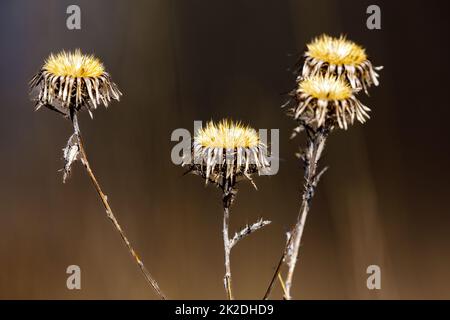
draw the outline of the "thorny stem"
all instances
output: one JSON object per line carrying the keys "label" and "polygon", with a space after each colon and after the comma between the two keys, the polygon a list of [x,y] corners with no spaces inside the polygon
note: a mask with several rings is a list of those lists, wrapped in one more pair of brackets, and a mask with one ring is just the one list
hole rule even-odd
{"label": "thorny stem", "polygon": [[78,124],[77,117],[75,113],[71,113],[71,117],[74,129],[78,142],[79,149],[80,155],[81,160],[99,196],[106,211],[107,216],[110,220],[121,237],[131,255],[143,274],[147,282],[150,284],[157,294],[162,300],[166,300],[166,297],[161,290],[158,285],[158,284],[147,269],[135,251],[133,247],[123,231],[114,214],[108,202],[108,198],[107,197],[102,190],[99,183],[94,174],[89,163],[84,147],[80,130]]}
{"label": "thorny stem", "polygon": [[223,194],[222,198],[223,202],[224,213],[223,218],[223,232],[224,248],[225,268],[224,285],[228,300],[233,300],[232,288],[231,285],[231,267],[230,262],[231,244],[229,236],[229,222],[230,208],[233,201],[234,196],[236,192],[233,186],[232,179],[226,178],[224,176]]}
{"label": "thorny stem", "polygon": [[325,168],[317,174],[318,161],[319,161],[324,148],[326,139],[331,128],[325,127],[315,130],[305,125],[307,136],[307,150],[301,155],[301,159],[304,165],[305,170],[304,175],[305,180],[301,206],[298,214],[297,221],[290,234],[282,255],[279,261],[274,274],[263,298],[264,300],[268,299],[276,279],[279,275],[284,262],[288,266],[288,270],[283,290],[284,294],[283,298],[289,300],[292,298],[290,293],[292,281],[297,259],[304,227],[314,193],[316,187],[321,176],[327,168]]}

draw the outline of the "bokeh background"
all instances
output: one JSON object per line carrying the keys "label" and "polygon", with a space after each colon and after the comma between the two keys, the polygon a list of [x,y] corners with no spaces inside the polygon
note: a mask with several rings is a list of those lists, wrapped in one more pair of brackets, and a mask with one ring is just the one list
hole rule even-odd
{"label": "bokeh background", "polygon": [[[380,87],[372,88],[370,98],[361,94],[361,100],[372,108],[372,119],[364,126],[357,124],[346,132],[335,132],[329,140],[322,163],[331,167],[320,183],[306,227],[292,294],[299,299],[450,299],[450,241],[448,116],[449,28],[448,11],[443,1],[337,1],[333,0],[249,1],[60,1],[5,0],[0,3],[0,298],[19,299],[156,299],[107,218],[83,168],[77,164],[68,183],[62,185],[62,149],[71,133],[70,122],[48,109],[33,113],[33,103],[29,101],[27,83],[51,51],[80,48],[101,58],[124,94],[122,101],[96,111],[92,121],[86,113],[80,119],[90,160],[117,216],[144,261],[170,299],[224,299],[223,284],[222,211],[219,191],[194,176],[183,176],[184,170],[171,163],[171,132],[178,127],[193,130],[193,120],[240,119],[257,128],[280,129],[280,170],[276,176],[257,178],[258,191],[243,183],[231,215],[232,231],[263,216],[274,223],[239,243],[231,255],[236,298],[247,299],[262,297],[285,242],[285,233],[296,219],[300,197],[302,170],[294,155],[301,140],[288,140],[294,124],[279,108],[295,81],[291,70],[309,40],[322,33],[347,34],[349,38],[365,46],[374,65],[384,65]],[[77,3],[82,9],[82,30],[71,31],[66,28],[66,7]],[[366,7],[377,3],[382,9],[382,31],[366,29]],[[66,289],[66,268],[73,263],[82,269],[82,290]],[[366,268],[373,263],[382,269],[382,290],[368,291]],[[272,297],[282,297],[278,286]]]}

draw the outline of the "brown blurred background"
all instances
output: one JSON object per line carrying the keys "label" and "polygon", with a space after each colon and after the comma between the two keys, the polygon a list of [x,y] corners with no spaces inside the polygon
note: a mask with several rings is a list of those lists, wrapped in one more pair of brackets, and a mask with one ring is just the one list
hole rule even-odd
{"label": "brown blurred background", "polygon": [[[241,242],[231,254],[236,298],[261,298],[285,243],[285,233],[294,222],[299,205],[302,171],[294,155],[301,140],[288,140],[294,123],[279,108],[295,79],[290,70],[310,39],[323,33],[344,34],[366,47],[373,64],[386,66],[381,73],[381,86],[371,90],[371,97],[360,96],[372,109],[372,119],[362,127],[359,123],[346,132],[337,132],[330,137],[322,163],[331,166],[319,186],[306,227],[293,292],[298,299],[381,299],[450,298],[450,243],[448,118],[449,22],[443,1],[337,1],[333,0],[249,1],[40,1],[6,0],[0,4],[0,148],[0,298],[63,299],[156,299],[111,225],[84,170],[78,163],[69,182],[62,185],[62,150],[72,130],[69,122],[48,109],[33,113],[33,103],[29,101],[27,82],[50,52],[79,48],[101,58],[124,94],[122,101],[95,113],[93,122],[85,113],[80,120],[90,160],[118,218],[146,264],[170,298],[224,299],[223,280],[222,214],[219,191],[194,176],[182,176],[184,170],[170,163],[171,133],[175,128],[193,129],[193,120],[220,119],[227,116],[245,121],[257,128],[280,128],[281,167],[277,176],[256,178],[259,192],[242,183],[231,217],[232,231],[263,216],[274,223]],[[66,27],[66,7],[77,3],[82,9],[82,30],[70,32]],[[382,30],[373,31],[366,29],[366,7],[377,3],[382,9]],[[73,263],[82,269],[82,291],[66,289],[66,268]],[[382,269],[382,290],[368,291],[366,268],[375,263]],[[272,297],[281,298],[278,286]]]}

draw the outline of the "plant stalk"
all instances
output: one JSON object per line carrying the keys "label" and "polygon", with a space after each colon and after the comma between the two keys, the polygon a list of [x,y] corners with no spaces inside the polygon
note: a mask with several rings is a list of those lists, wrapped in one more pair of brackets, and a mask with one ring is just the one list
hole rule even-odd
{"label": "plant stalk", "polygon": [[159,287],[156,281],[147,269],[137,254],[124,232],[117,220],[108,202],[108,198],[104,193],[90,166],[84,146],[81,134],[78,123],[77,117],[74,112],[71,116],[74,129],[78,142],[79,149],[80,155],[81,160],[92,182],[106,211],[107,216],[110,220],[118,233],[119,233],[129,252],[140,269],[146,280],[156,293],[162,300],[166,300],[166,297]]}
{"label": "plant stalk", "polygon": [[231,283],[232,283],[230,258],[231,248],[231,244],[229,236],[229,223],[230,209],[235,193],[231,179],[224,178],[223,195],[222,199],[224,211],[223,216],[223,229],[224,251],[224,260],[225,268],[224,285],[228,300],[233,300],[232,288]]}
{"label": "plant stalk", "polygon": [[283,298],[287,300],[292,299],[291,293],[292,281],[295,269],[304,228],[311,203],[316,187],[323,172],[327,169],[325,168],[317,174],[318,164],[330,129],[326,127],[315,130],[309,127],[305,126],[307,134],[307,149],[301,157],[305,168],[304,177],[304,187],[302,196],[302,200],[296,223],[291,231],[282,255],[278,263],[274,274],[263,298],[266,301],[269,297],[275,282],[280,272],[284,262],[288,267],[287,275],[284,283],[283,294]]}

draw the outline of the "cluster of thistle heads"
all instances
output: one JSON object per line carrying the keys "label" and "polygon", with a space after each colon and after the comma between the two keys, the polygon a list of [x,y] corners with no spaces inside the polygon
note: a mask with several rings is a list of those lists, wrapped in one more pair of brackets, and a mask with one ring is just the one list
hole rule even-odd
{"label": "cluster of thistle heads", "polygon": [[[377,71],[382,67],[373,67],[363,48],[342,36],[337,39],[323,34],[308,44],[304,63],[298,72],[297,87],[291,94],[289,114],[299,123],[294,130],[293,137],[306,126],[315,130],[322,128],[332,129],[336,127],[346,129],[357,120],[363,124],[369,117],[369,108],[361,103],[355,96],[361,90],[367,91],[370,86],[379,84]],[[44,106],[68,116],[84,109],[92,116],[92,111],[100,104],[107,106],[111,100],[118,100],[122,94],[98,59],[91,55],[84,55],[78,49],[74,52],[62,52],[49,57],[30,83],[32,90],[37,89],[36,110]],[[234,182],[241,178],[251,179],[252,174],[261,172],[270,167],[267,155],[267,146],[261,141],[257,132],[253,129],[240,123],[229,120],[223,120],[217,123],[210,122],[196,133],[192,147],[192,153],[183,163],[190,171],[203,177],[206,182],[211,182],[221,186],[227,181]]]}
{"label": "cluster of thistle heads", "polygon": [[[289,114],[297,121],[298,125],[293,132],[292,137],[306,127],[315,130],[323,128],[329,131],[336,127],[346,130],[356,119],[363,124],[369,117],[370,109],[356,98],[356,94],[363,89],[367,94],[370,86],[379,84],[377,71],[383,67],[373,67],[362,47],[342,36],[338,38],[322,35],[308,44],[304,63],[298,72],[296,88],[291,94]],[[208,181],[221,185],[228,179],[244,177],[252,181],[251,174],[266,170],[269,166],[267,155],[267,147],[260,140],[255,130],[229,121],[223,121],[216,124],[211,122],[205,128],[197,131],[193,145],[192,158],[184,163],[192,172],[201,176]]]}
{"label": "cluster of thistle heads", "polygon": [[315,130],[322,128],[332,129],[337,126],[342,129],[347,129],[349,125],[353,124],[355,119],[363,124],[369,117],[370,109],[356,98],[356,94],[362,90],[367,94],[370,86],[379,84],[377,71],[383,67],[373,67],[366,54],[364,48],[347,39],[343,36],[335,38],[326,35],[322,35],[308,44],[304,63],[298,72],[297,87],[292,93],[288,104],[294,105],[289,109],[289,113],[298,123],[298,127],[294,128],[293,137],[306,126]]}

